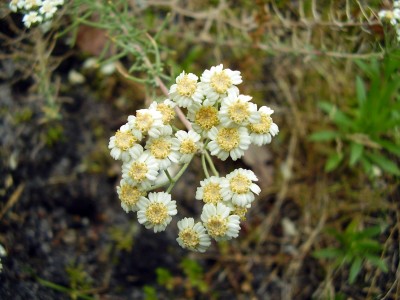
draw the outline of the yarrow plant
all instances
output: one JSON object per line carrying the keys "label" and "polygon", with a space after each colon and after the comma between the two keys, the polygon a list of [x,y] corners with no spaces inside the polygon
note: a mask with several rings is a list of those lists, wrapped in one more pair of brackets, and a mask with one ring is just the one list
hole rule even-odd
{"label": "yarrow plant", "polygon": [[10,10],[14,12],[20,12],[24,14],[23,21],[25,27],[30,28],[34,24],[38,24],[46,22],[51,20],[56,12],[60,6],[64,4],[64,0],[11,0],[9,4]]}
{"label": "yarrow plant", "polygon": [[[203,72],[200,78],[194,74],[183,71],[169,90],[169,99],[159,102],[153,102],[148,108],[138,110],[135,115],[129,116],[126,123],[110,138],[109,145],[110,153],[113,158],[122,162],[122,179],[117,189],[123,210],[127,212],[136,212],[139,223],[156,232],[164,231],[177,213],[177,203],[172,199],[171,192],[175,184],[184,173],[194,156],[200,156],[205,177],[200,183],[194,198],[204,203],[199,221],[187,217],[177,222],[178,230],[177,241],[181,247],[194,251],[203,252],[211,245],[211,238],[217,241],[228,240],[238,237],[240,229],[240,221],[245,219],[245,214],[261,190],[257,184],[258,178],[252,171],[239,168],[222,177],[215,168],[211,155],[224,161],[229,158],[235,161],[242,157],[251,144],[260,146],[270,143],[272,138],[280,131],[272,119],[273,110],[266,106],[258,108],[250,96],[241,94],[237,86],[242,82],[241,72],[223,68],[222,64]],[[188,130],[178,130],[171,123],[175,118],[177,111]],[[185,108],[186,116],[180,108]],[[165,191],[159,192],[162,187]]]}
{"label": "yarrow plant", "polygon": [[398,42],[399,40],[400,42],[400,0],[395,0],[393,3],[393,9],[391,10],[383,10],[379,11],[378,15],[381,20],[385,21],[389,21],[390,23],[394,28],[396,32]]}

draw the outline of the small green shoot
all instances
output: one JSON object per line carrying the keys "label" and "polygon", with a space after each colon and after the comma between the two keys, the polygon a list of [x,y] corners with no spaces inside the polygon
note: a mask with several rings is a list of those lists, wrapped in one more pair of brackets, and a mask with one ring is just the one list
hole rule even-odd
{"label": "small green shoot", "polygon": [[350,266],[350,270],[348,280],[350,284],[354,283],[362,268],[364,262],[368,262],[379,269],[384,272],[388,271],[386,264],[380,256],[382,249],[382,245],[377,240],[377,238],[381,232],[381,225],[373,226],[360,231],[357,230],[357,222],[353,221],[348,226],[344,232],[340,232],[334,229],[329,229],[328,233],[334,237],[339,243],[339,247],[330,247],[316,251],[312,254],[317,258],[334,260],[333,264],[335,268],[341,267],[342,265],[346,265]]}

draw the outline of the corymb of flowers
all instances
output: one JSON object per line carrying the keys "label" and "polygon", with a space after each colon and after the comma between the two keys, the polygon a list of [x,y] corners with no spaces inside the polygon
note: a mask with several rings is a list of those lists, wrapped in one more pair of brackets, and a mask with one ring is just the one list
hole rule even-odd
{"label": "corymb of flowers", "polygon": [[[261,191],[257,184],[258,178],[252,171],[240,168],[234,170],[222,178],[216,169],[211,156],[215,156],[224,162],[228,157],[235,161],[242,157],[251,144],[261,146],[269,143],[279,130],[272,118],[273,110],[267,106],[257,107],[250,96],[241,94],[237,86],[242,83],[241,72],[223,68],[221,64],[203,72],[200,78],[194,74],[183,72],[176,78],[176,83],[169,88],[169,99],[159,102],[154,102],[147,108],[136,111],[136,115],[129,116],[126,123],[110,138],[109,147],[113,158],[122,162],[122,179],[117,189],[122,208],[127,212],[136,212],[139,223],[156,232],[164,231],[178,211],[177,201],[172,199],[171,192],[175,184],[183,174],[194,157],[200,156],[205,177],[199,184],[194,198],[203,203],[202,211],[196,222],[194,218],[186,217],[177,222],[178,232],[177,241],[181,247],[194,251],[205,252],[213,239],[217,241],[228,240],[239,236],[240,224],[255,198]],[[177,114],[188,130],[180,130],[171,124]]]}

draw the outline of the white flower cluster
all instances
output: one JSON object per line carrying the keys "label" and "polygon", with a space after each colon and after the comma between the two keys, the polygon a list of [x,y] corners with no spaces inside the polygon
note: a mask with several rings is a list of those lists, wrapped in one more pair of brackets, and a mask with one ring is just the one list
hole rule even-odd
{"label": "white flower cluster", "polygon": [[33,24],[40,23],[50,20],[58,9],[58,6],[64,5],[64,0],[11,0],[9,4],[10,10],[14,12],[20,11],[24,14],[23,21],[24,25],[28,28]]}
{"label": "white flower cluster", "polygon": [[389,21],[396,31],[398,41],[400,41],[400,0],[395,0],[393,4],[393,9],[391,10],[383,10],[379,11],[378,15],[381,20],[385,20]]}
{"label": "white flower cluster", "polygon": [[[211,245],[211,239],[218,241],[235,238],[239,235],[240,224],[255,198],[261,191],[258,185],[253,182],[259,181],[252,171],[239,168],[224,177],[219,176],[212,161],[210,154],[224,161],[229,157],[235,160],[241,158],[251,143],[261,146],[270,143],[272,138],[280,131],[272,119],[273,110],[266,106],[259,107],[251,101],[252,97],[240,94],[237,85],[243,81],[240,72],[224,69],[222,64],[204,71],[199,80],[195,74],[182,72],[176,79],[176,83],[171,86],[168,99],[161,102],[154,102],[146,109],[137,110],[135,115],[129,116],[126,123],[110,138],[109,147],[112,158],[122,161],[122,178],[117,190],[123,210],[137,212],[138,222],[155,232],[163,231],[177,213],[177,206],[170,193],[175,183],[182,175],[193,157],[198,154],[202,156],[202,165],[206,177],[197,189],[195,198],[204,202],[200,217],[201,221],[195,222],[194,218],[184,218],[177,223],[179,231],[177,241],[182,247],[195,251],[203,252]],[[175,111],[183,112],[179,108],[184,108],[191,126],[187,131],[177,129],[170,124],[175,118]],[[177,165],[181,165],[180,170],[175,174],[168,173]],[[166,192],[155,192],[155,190],[168,185]],[[169,180],[160,180],[163,175]],[[213,176],[209,176],[209,170],[213,171]]]}

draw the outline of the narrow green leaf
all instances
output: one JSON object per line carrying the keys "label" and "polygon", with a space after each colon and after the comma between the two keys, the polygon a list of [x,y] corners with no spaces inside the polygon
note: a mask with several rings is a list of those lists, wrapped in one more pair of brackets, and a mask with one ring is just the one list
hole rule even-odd
{"label": "narrow green leaf", "polygon": [[354,166],[358,160],[359,160],[362,155],[364,147],[363,145],[356,143],[352,142],[350,148],[350,160],[349,162],[350,166]]}
{"label": "narrow green leaf", "polygon": [[324,141],[329,141],[334,139],[340,136],[338,132],[332,131],[321,131],[310,134],[312,135],[308,138],[312,141],[319,141],[317,142]]}
{"label": "narrow green leaf", "polygon": [[356,90],[358,102],[360,107],[362,107],[366,100],[367,100],[367,96],[365,86],[363,80],[360,78],[362,77],[357,76],[356,79]]}
{"label": "narrow green leaf", "polygon": [[360,257],[356,257],[351,266],[349,276],[349,283],[352,284],[353,284],[356,278],[361,270],[362,264],[362,260]]}
{"label": "narrow green leaf", "polygon": [[368,153],[368,157],[372,162],[376,164],[385,171],[392,174],[399,176],[400,176],[400,170],[398,166],[393,162],[384,156],[379,154],[373,153]]}
{"label": "narrow green leaf", "polygon": [[384,260],[377,256],[367,254],[366,257],[369,262],[373,265],[377,267],[386,274],[388,272],[388,268]]}
{"label": "narrow green leaf", "polygon": [[387,150],[395,154],[400,156],[400,146],[393,143],[389,141],[385,140],[380,140],[376,139],[373,141],[379,144]]}
{"label": "narrow green leaf", "polygon": [[341,252],[339,249],[331,247],[330,247],[328,248],[327,248],[319,250],[313,252],[313,256],[317,258],[330,259],[338,257],[340,257],[342,253]]}
{"label": "narrow green leaf", "polygon": [[329,114],[336,108],[335,105],[332,104],[328,102],[324,101],[320,101],[318,104],[319,108],[326,113]]}
{"label": "narrow green leaf", "polygon": [[325,171],[328,172],[332,171],[332,170],[336,169],[342,160],[343,159],[343,155],[339,153],[335,153],[329,156],[327,161],[325,165]]}

